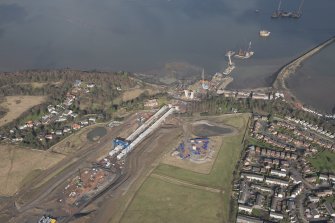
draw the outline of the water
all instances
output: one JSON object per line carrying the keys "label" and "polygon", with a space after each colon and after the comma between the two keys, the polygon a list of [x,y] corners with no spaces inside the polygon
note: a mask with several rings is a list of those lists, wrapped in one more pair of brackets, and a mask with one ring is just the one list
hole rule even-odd
{"label": "water", "polygon": [[107,134],[107,132],[106,128],[102,127],[96,127],[87,134],[87,138],[91,141],[96,141],[94,140],[99,139]]}
{"label": "water", "polygon": [[317,54],[307,60],[303,63],[301,68],[293,75],[287,80],[287,85],[290,89],[296,96],[300,100],[304,103],[310,106],[321,111],[329,113],[335,113],[335,74],[335,45],[334,43],[329,46],[325,48]]}
{"label": "water", "polygon": [[[297,20],[289,19],[271,20],[270,15],[277,6],[277,0],[116,0],[2,0],[0,4],[0,71],[10,71],[35,68],[62,68],[69,67],[77,69],[122,70],[136,72],[161,73],[169,75],[166,71],[174,73],[181,67],[190,67],[199,69],[199,73],[193,71],[191,75],[200,77],[203,66],[208,75],[224,69],[227,62],[224,57],[226,50],[236,50],[246,47],[250,40],[255,54],[250,60],[234,60],[237,66],[232,75],[236,78],[229,88],[245,88],[267,86],[270,82],[271,75],[280,67],[306,50],[335,34],[335,25],[332,20],[335,4],[335,0],[305,0],[303,17]],[[283,8],[290,9],[298,8],[300,0],[283,0]],[[271,37],[265,40],[259,37],[259,29],[271,30]],[[254,13],[257,8],[261,13]]]}

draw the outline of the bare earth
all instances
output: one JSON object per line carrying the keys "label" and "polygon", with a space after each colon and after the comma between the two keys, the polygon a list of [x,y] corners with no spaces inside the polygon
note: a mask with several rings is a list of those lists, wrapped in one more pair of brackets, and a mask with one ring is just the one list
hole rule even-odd
{"label": "bare earth", "polygon": [[47,152],[45,151],[33,150],[26,148],[21,148],[16,146],[8,145],[0,145],[0,196],[11,196],[22,186],[24,182],[29,181],[30,178],[34,178],[40,171],[47,169],[57,163],[65,157],[63,155]]}
{"label": "bare earth", "polygon": [[0,104],[0,106],[8,109],[9,110],[7,114],[3,117],[0,120],[0,126],[2,126],[14,120],[19,117],[22,113],[36,105],[43,103],[45,101],[46,97],[42,96],[6,96],[4,102]]}

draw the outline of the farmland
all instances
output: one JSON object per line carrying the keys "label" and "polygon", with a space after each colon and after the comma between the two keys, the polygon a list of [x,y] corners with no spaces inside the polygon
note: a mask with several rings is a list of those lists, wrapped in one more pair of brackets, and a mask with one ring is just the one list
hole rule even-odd
{"label": "farmland", "polygon": [[42,96],[7,96],[4,101],[0,105],[2,107],[3,107],[9,111],[5,114],[5,116],[0,119],[0,126],[2,126],[8,123],[9,123],[17,118],[24,112],[36,105],[43,103],[45,101],[46,97]]}

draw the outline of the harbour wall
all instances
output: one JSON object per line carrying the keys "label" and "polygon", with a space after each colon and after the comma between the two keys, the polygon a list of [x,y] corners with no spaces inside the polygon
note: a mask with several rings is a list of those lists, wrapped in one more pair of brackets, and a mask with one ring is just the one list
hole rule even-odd
{"label": "harbour wall", "polygon": [[290,75],[295,73],[297,68],[300,67],[301,63],[321,50],[331,44],[335,41],[335,36],[334,36],[329,39],[325,41],[308,51],[303,54],[297,58],[293,60],[279,69],[277,73],[275,74],[276,78],[273,83],[272,85],[274,89],[279,90],[285,91],[286,94],[289,94],[289,96],[294,98],[294,96],[289,90],[286,85],[285,81]]}

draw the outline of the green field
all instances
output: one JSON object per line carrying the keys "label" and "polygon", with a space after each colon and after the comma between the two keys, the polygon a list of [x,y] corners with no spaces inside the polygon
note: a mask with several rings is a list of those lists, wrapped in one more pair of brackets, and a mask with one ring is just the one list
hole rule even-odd
{"label": "green field", "polygon": [[314,168],[321,172],[330,172],[335,173],[335,153],[334,153],[330,151],[326,150],[317,154],[316,157],[312,158],[309,159],[309,160]]}
{"label": "green field", "polygon": [[137,194],[135,199],[127,210],[121,221],[123,223],[143,222],[147,223],[154,222],[156,223],[161,222],[209,222],[222,222],[222,204],[221,197],[216,193],[189,188],[165,182],[161,180],[150,177],[144,182]]}
{"label": "green field", "polygon": [[[230,136],[224,138],[223,143],[212,169],[209,174],[202,174],[194,172],[177,167],[164,164],[161,164],[152,172],[159,175],[164,175],[192,183],[198,185],[221,189],[223,193],[215,193],[167,183],[157,179],[149,178],[144,183],[122,218],[122,222],[138,222],[228,222],[228,218],[230,210],[231,184],[236,163],[240,157],[241,151],[243,147],[242,142],[249,116],[248,114],[220,118],[220,123],[227,124],[236,127],[239,131],[238,135]],[[170,201],[164,200],[164,197],[171,197]],[[181,217],[184,215],[188,217]]]}

